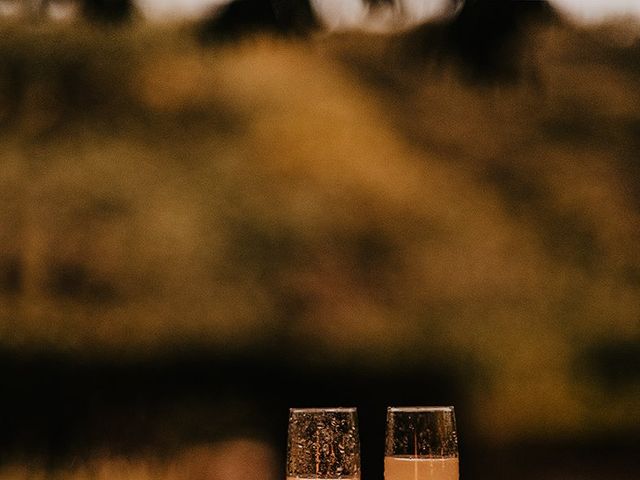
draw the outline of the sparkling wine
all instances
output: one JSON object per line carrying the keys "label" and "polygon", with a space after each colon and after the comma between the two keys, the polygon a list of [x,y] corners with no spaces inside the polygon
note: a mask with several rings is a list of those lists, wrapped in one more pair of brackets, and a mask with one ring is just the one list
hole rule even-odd
{"label": "sparkling wine", "polygon": [[458,480],[459,476],[458,469],[458,457],[454,456],[441,458],[427,457],[403,456],[386,456],[384,460],[384,476],[385,480]]}
{"label": "sparkling wine", "polygon": [[315,477],[309,476],[303,477],[288,476],[286,480],[360,480],[360,476],[340,477],[333,478]]}

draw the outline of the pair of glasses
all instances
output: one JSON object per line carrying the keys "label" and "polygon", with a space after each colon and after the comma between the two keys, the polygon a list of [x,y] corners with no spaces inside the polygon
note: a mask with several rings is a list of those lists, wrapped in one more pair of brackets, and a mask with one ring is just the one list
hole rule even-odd
{"label": "pair of glasses", "polygon": [[[389,407],[387,411],[384,468],[384,480],[458,480],[458,448],[454,407]],[[343,408],[311,409],[291,408],[289,416],[286,472],[288,480],[312,480],[323,479],[360,480],[360,449],[356,408]]]}

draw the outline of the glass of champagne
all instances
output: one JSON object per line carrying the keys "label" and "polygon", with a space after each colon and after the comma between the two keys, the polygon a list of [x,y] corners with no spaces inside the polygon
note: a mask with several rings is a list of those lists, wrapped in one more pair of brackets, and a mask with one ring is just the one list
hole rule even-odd
{"label": "glass of champagne", "polygon": [[385,480],[459,480],[458,460],[458,448],[454,408],[450,406],[444,407],[389,407],[387,411],[384,475]]}
{"label": "glass of champagne", "polygon": [[357,413],[355,408],[291,408],[289,416],[286,472],[287,480],[345,479],[354,480],[360,480],[360,446],[357,419]]}

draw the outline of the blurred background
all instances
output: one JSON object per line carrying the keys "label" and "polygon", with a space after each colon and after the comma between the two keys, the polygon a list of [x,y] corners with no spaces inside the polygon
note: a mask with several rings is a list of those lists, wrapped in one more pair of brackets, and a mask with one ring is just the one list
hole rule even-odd
{"label": "blurred background", "polygon": [[248,35],[231,42],[201,43],[195,31],[214,5],[194,2],[0,2],[0,479],[282,480],[289,406],[357,406],[359,412],[364,480],[381,480],[385,411],[387,405],[455,405],[458,419],[462,479],[636,479],[640,470],[640,85],[640,32],[635,2],[559,2],[527,23],[509,16],[505,36],[483,44],[494,25],[471,10],[459,21],[436,22],[394,35],[348,33],[285,37],[273,33]]}

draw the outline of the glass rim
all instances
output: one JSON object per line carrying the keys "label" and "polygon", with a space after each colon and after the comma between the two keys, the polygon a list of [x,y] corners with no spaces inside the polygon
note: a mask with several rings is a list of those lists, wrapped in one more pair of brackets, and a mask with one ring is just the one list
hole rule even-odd
{"label": "glass rim", "polygon": [[290,413],[295,413],[299,412],[304,413],[330,413],[334,412],[338,413],[347,412],[356,412],[358,408],[354,407],[326,407],[328,408],[320,407],[309,407],[311,408],[303,407],[292,407],[289,409]]}
{"label": "glass rim", "polygon": [[433,412],[454,412],[454,406],[389,406],[386,411],[393,413],[400,412],[400,413]]}

